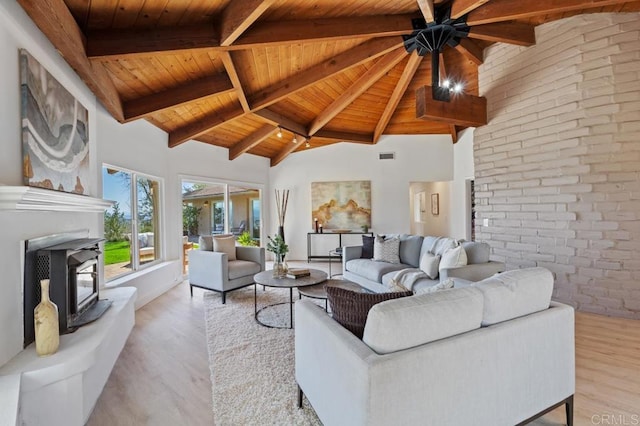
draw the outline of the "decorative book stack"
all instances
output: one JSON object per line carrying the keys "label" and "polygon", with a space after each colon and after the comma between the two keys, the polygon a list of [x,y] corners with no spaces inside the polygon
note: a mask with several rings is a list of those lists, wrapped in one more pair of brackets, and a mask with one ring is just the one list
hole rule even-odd
{"label": "decorative book stack", "polygon": [[286,276],[288,278],[296,279],[298,278],[310,276],[310,272],[309,269],[301,268],[297,268],[293,269],[289,269]]}

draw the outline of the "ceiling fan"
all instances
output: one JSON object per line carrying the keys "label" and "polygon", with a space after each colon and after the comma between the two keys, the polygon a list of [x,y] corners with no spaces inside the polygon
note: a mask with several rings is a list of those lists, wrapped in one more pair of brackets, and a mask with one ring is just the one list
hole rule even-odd
{"label": "ceiling fan", "polygon": [[414,31],[409,35],[403,36],[404,42],[404,46],[408,53],[416,51],[419,56],[425,56],[431,52],[432,86],[433,99],[448,102],[450,101],[450,91],[448,87],[441,87],[440,83],[439,68],[440,54],[445,46],[449,46],[453,48],[459,44],[461,39],[468,37],[470,29],[466,22],[466,14],[456,19],[451,19],[451,7],[450,3],[437,8],[434,12],[434,22],[428,22],[423,18],[417,18],[412,20],[412,24]]}

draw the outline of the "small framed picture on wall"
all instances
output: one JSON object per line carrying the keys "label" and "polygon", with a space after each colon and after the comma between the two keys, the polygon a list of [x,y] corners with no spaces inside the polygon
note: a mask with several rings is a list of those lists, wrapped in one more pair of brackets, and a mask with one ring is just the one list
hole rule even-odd
{"label": "small framed picture on wall", "polygon": [[432,215],[439,215],[439,194],[437,193],[433,193],[435,194],[431,194],[431,211]]}

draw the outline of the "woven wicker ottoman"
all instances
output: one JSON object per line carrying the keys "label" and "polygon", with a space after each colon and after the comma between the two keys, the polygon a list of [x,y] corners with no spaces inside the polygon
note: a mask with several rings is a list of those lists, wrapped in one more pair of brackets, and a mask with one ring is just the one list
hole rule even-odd
{"label": "woven wicker ottoman", "polygon": [[325,311],[328,311],[327,293],[326,292],[325,286],[330,286],[339,287],[359,292],[370,293],[369,290],[353,282],[339,279],[329,279],[321,283],[315,285],[302,287],[298,288],[300,300],[304,296],[310,298],[324,300],[325,304]]}

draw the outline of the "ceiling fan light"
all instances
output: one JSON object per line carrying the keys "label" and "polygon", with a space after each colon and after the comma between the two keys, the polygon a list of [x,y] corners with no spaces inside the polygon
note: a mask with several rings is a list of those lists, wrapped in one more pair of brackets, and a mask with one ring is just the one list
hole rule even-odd
{"label": "ceiling fan light", "polygon": [[307,148],[310,148],[311,146],[309,141],[307,140],[305,144],[306,149]]}
{"label": "ceiling fan light", "polygon": [[463,89],[463,84],[461,83],[456,83],[453,87],[453,92],[456,93],[462,93]]}
{"label": "ceiling fan light", "polygon": [[298,142],[297,139],[296,135],[294,135],[292,140],[292,144],[293,142],[294,144]]}
{"label": "ceiling fan light", "polygon": [[277,136],[278,138],[282,138],[283,135],[281,130],[282,129],[278,128]]}
{"label": "ceiling fan light", "polygon": [[448,88],[450,87],[451,83],[449,79],[445,79],[442,84],[443,87]]}

